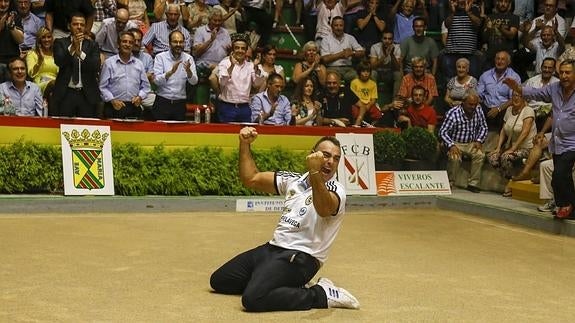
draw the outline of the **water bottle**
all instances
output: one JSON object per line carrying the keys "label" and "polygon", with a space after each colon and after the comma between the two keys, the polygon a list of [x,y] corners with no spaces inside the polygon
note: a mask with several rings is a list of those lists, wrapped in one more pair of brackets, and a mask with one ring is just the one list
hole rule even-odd
{"label": "water bottle", "polygon": [[194,122],[196,123],[200,123],[201,113],[200,108],[198,107],[196,107],[194,113]]}
{"label": "water bottle", "polygon": [[205,105],[204,104],[205,110],[204,109],[205,117],[205,123],[209,124],[210,122],[211,124],[211,111],[210,107],[209,107]]}
{"label": "water bottle", "polygon": [[264,123],[264,113],[262,109],[259,113],[258,123],[261,125],[265,124]]}
{"label": "water bottle", "polygon": [[42,116],[44,117],[48,117],[48,102],[46,98],[43,98],[43,107]]}

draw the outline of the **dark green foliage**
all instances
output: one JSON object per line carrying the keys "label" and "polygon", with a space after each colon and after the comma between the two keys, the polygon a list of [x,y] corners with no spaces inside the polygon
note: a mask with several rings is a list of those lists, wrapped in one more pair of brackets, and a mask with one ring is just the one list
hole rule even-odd
{"label": "dark green foliage", "polygon": [[[119,144],[112,147],[115,189],[117,195],[135,196],[148,195],[185,195],[189,196],[206,195],[250,195],[255,193],[243,187],[238,176],[238,151],[226,155],[222,149],[211,147],[189,148],[168,150],[163,146],[158,146],[151,149],[145,149],[135,144]],[[48,146],[21,141],[11,145],[0,147],[0,193],[50,193],[63,190],[63,175],[60,146]],[[254,152],[254,157],[260,170],[287,170],[301,172],[305,171],[305,154],[290,152],[280,148],[275,148],[270,150]]]}
{"label": "dark green foliage", "polygon": [[431,133],[424,129],[420,127],[411,127],[404,130],[401,134],[406,144],[407,152],[406,158],[421,160],[426,160],[430,161],[435,160],[437,155],[437,151],[438,143],[436,137]]}
{"label": "dark green foliage", "polygon": [[19,141],[11,145],[0,147],[0,193],[50,193],[62,188],[63,184],[61,154],[59,147],[45,146],[29,142]]}
{"label": "dark green foliage", "polygon": [[389,131],[381,131],[373,134],[374,154],[375,162],[378,163],[394,165],[398,164],[406,157],[406,144],[400,133]]}

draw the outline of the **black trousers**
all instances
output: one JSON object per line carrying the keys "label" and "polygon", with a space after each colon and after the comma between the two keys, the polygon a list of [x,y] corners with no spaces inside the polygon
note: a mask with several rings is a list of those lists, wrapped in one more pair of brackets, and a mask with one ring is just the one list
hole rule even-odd
{"label": "black trousers", "polygon": [[302,287],[310,281],[320,268],[319,260],[306,253],[282,248],[267,243],[238,255],[226,263],[212,274],[210,281],[211,286],[216,292],[225,294],[242,295],[242,303],[246,311],[256,312],[273,311],[308,310],[312,308],[327,308],[327,297],[322,287],[316,285],[310,288]]}
{"label": "black trousers", "polygon": [[186,121],[186,99],[176,100],[170,100],[160,96],[156,94],[156,98],[153,105],[152,113],[154,120],[167,120]]}
{"label": "black trousers", "polygon": [[61,102],[53,102],[57,105],[56,110],[58,116],[76,117],[97,118],[97,105],[90,103],[84,94],[82,90],[76,90],[71,88],[67,88],[65,96]]}
{"label": "black trousers", "polygon": [[139,107],[134,105],[133,103],[128,101],[124,101],[125,106],[119,110],[114,109],[113,105],[109,102],[104,103],[104,114],[105,118],[117,118],[121,119],[132,118],[140,118],[143,110]]}
{"label": "black trousers", "polygon": [[570,151],[558,155],[556,154],[553,155],[554,169],[552,175],[551,185],[553,189],[555,202],[558,207],[567,206],[570,204],[575,206],[575,188],[573,184],[573,178],[572,173],[575,162],[575,151]]}

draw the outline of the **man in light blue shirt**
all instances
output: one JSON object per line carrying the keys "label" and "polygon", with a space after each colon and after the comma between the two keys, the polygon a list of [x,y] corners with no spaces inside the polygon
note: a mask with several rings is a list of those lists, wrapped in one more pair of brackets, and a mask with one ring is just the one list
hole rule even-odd
{"label": "man in light blue shirt", "polygon": [[185,39],[182,32],[176,30],[171,32],[169,36],[170,50],[156,55],[154,62],[154,83],[157,85],[156,96],[152,113],[156,120],[173,120],[184,121],[186,112],[186,84],[195,85],[198,83],[198,78],[195,63],[192,56],[184,52],[184,47]]}
{"label": "man in light blue shirt", "polygon": [[132,56],[132,49],[134,42],[134,37],[132,33],[128,32],[121,32],[118,40],[119,46],[119,54],[110,57],[105,62],[101,72],[99,86],[102,99],[105,102],[104,107],[104,116],[107,118],[136,118],[140,117],[142,110],[141,105],[150,90],[150,84],[147,77],[143,63],[139,60]]}
{"label": "man in light blue shirt", "polygon": [[[140,60],[143,64],[148,80],[152,86],[153,83],[154,75],[153,67],[154,69],[154,59],[144,50],[142,50],[142,41],[143,35],[142,31],[138,28],[132,28],[127,31],[132,33],[134,37],[134,44],[132,48],[132,56]],[[155,93],[151,90],[148,94],[146,98],[142,100],[142,105],[144,109],[142,116],[143,120],[152,120],[151,114],[151,110],[153,106],[155,99]]]}
{"label": "man in light blue shirt", "polygon": [[282,76],[276,73],[273,73],[268,76],[266,90],[254,95],[251,100],[250,105],[252,116],[251,118],[253,122],[259,122],[260,124],[275,125],[289,125],[292,118],[290,103],[286,96],[282,95],[281,92],[285,86],[285,82]]}
{"label": "man in light blue shirt", "polygon": [[36,39],[36,34],[40,28],[44,26],[44,22],[38,17],[31,12],[31,4],[30,0],[17,0],[17,10],[22,22],[22,25],[24,33],[24,41],[20,45],[21,51],[25,52],[31,48],[35,47]]}
{"label": "man in light blue shirt", "polygon": [[119,34],[123,31],[127,31],[131,28],[138,28],[137,24],[129,20],[129,13],[127,9],[121,8],[118,9],[114,18],[107,18],[102,21],[102,24],[100,29],[96,35],[95,40],[100,47],[100,51],[108,58],[118,53],[119,52],[118,41]]}
{"label": "man in light blue shirt", "polygon": [[9,73],[12,80],[0,84],[0,106],[4,115],[29,116],[43,116],[43,101],[40,88],[34,83],[26,80],[27,76],[25,61],[21,57],[17,57],[10,60],[8,64]]}

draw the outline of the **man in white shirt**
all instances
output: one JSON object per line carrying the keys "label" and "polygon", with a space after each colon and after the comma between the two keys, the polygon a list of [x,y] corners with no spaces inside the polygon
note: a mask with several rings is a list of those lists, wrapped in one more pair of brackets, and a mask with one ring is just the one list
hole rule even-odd
{"label": "man in white shirt", "polygon": [[251,122],[250,95],[252,88],[260,88],[265,79],[261,74],[260,70],[254,67],[259,63],[259,54],[253,62],[248,61],[246,55],[249,44],[248,36],[245,34],[237,33],[232,36],[232,51],[230,55],[222,60],[217,67],[218,71],[218,82],[220,90],[219,99],[217,106],[217,114],[219,122],[223,123],[236,122]]}
{"label": "man in white shirt", "polygon": [[359,59],[365,57],[365,50],[352,35],[344,33],[344,19],[340,15],[331,19],[332,34],[322,39],[320,48],[321,58],[329,70],[334,70],[341,74],[343,78],[347,83],[357,77],[357,73],[355,69],[352,65],[352,59],[355,58]]}
{"label": "man in white shirt", "polygon": [[157,86],[156,97],[152,111],[153,116],[155,120],[169,120],[184,121],[186,113],[186,84],[195,85],[198,83],[198,78],[195,63],[192,56],[184,52],[185,39],[183,33],[178,30],[174,30],[169,34],[170,50],[166,52],[160,53],[154,58],[154,82]]}
{"label": "man in white shirt", "polygon": [[355,309],[359,308],[360,302],[345,289],[336,287],[329,279],[321,278],[314,286],[304,287],[313,277],[327,259],[328,253],[341,226],[345,212],[346,193],[342,184],[337,181],[336,174],[341,155],[341,145],[335,137],[322,137],[315,145],[306,159],[307,172],[303,174],[284,171],[259,171],[251,153],[251,145],[258,136],[256,128],[246,127],[239,132],[239,178],[246,187],[269,194],[279,194],[285,196],[284,208],[272,238],[269,242],[236,256],[211,274],[210,285],[217,293],[237,295],[242,295],[242,304],[247,312],[283,311],[335,307]]}

